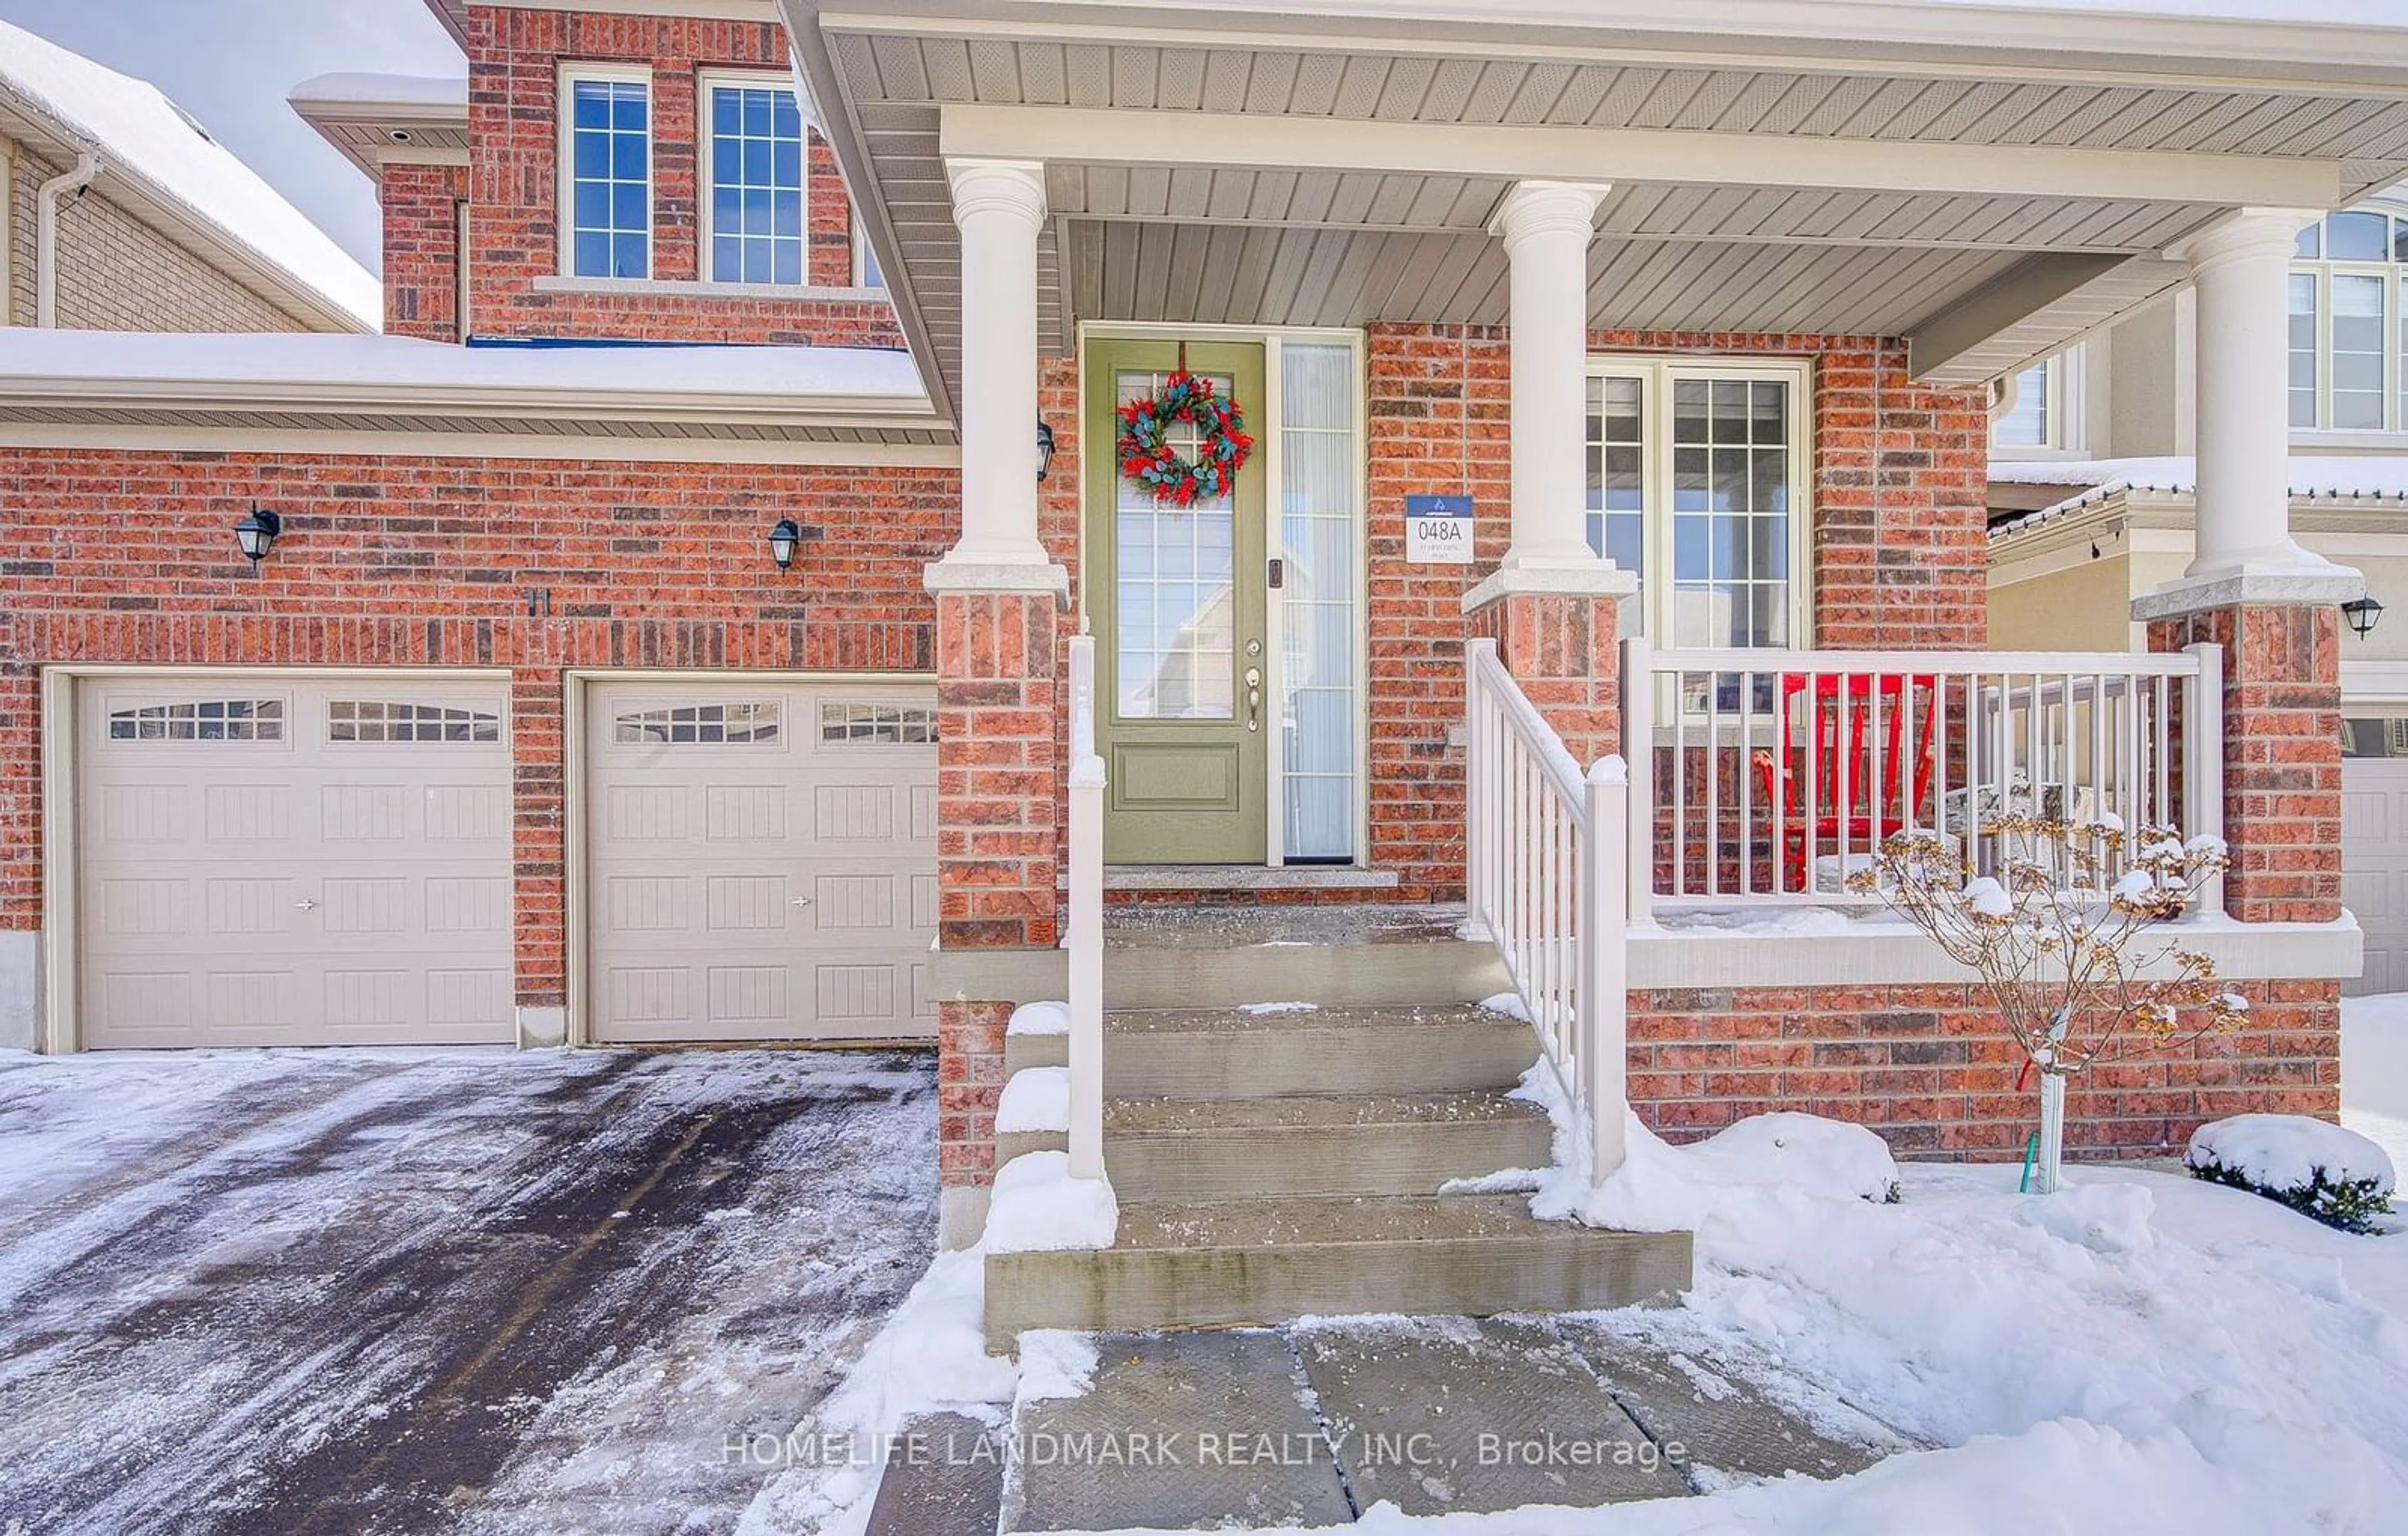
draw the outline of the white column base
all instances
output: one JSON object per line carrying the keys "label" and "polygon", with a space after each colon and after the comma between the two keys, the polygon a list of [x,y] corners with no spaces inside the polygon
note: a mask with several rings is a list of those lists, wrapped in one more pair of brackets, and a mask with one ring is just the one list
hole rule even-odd
{"label": "white column base", "polygon": [[38,985],[42,936],[39,931],[0,931],[0,1049],[34,1051],[40,1047],[39,989]]}
{"label": "white column base", "polygon": [[1039,552],[1034,559],[1000,558],[972,554],[966,557],[958,549],[924,568],[924,589],[933,593],[974,591],[988,592],[1049,593],[1067,604],[1071,587],[1067,570]]}
{"label": "white column base", "polygon": [[953,1251],[973,1246],[982,1239],[992,1195],[991,1188],[983,1186],[945,1188],[940,1193],[939,1245],[941,1250]]}
{"label": "white column base", "polygon": [[523,1049],[559,1047],[566,1045],[566,1011],[564,1007],[547,1006],[520,1006],[515,1009],[515,1021],[519,1046]]}
{"label": "white column base", "polygon": [[1525,594],[1612,596],[1627,596],[1639,590],[1638,576],[1589,554],[1579,560],[1528,560],[1519,564],[1508,562],[1463,594],[1462,609],[1466,614],[1476,612],[1505,597]]}
{"label": "white column base", "polygon": [[2130,605],[2131,618],[2140,623],[2176,618],[2200,612],[2243,605],[2336,605],[2365,595],[2366,584],[2360,572],[2310,556],[2305,562],[2294,564],[2246,564],[2236,570],[2185,576],[2134,600]]}

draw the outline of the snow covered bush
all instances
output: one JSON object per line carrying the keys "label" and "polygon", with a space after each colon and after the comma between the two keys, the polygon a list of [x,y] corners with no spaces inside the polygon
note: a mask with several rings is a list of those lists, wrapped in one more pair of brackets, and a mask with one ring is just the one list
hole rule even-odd
{"label": "snow covered bush", "polygon": [[2252,1113],[2204,1125],[2190,1139],[2184,1161],[2195,1177],[2251,1191],[2342,1230],[2361,1234],[2373,1230],[2375,1217],[2390,1214],[2396,1174],[2386,1153],[2374,1142],[2344,1128],[2303,1116]]}
{"label": "snow covered bush", "polygon": [[2053,1193],[2061,1155],[2063,1101],[2067,1077],[2131,1051],[2185,1043],[2233,1024],[2246,1014],[2246,1000],[2219,982],[2210,957],[2172,943],[2148,943],[2147,931],[2180,916],[2229,860],[2220,838],[2184,839],[2174,828],[2144,827],[2129,832],[2112,815],[2083,824],[2028,816],[2007,816],[1986,825],[1968,846],[1920,828],[1893,834],[1868,866],[1850,877],[1851,889],[1877,896],[1978,976],[2010,1033],[2041,1074],[2042,1130],[2034,1188]]}

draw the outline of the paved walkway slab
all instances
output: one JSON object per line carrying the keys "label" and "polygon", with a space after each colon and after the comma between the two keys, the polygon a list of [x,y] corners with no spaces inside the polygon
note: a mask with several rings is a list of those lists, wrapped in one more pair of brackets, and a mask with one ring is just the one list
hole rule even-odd
{"label": "paved walkway slab", "polygon": [[1100,1364],[1086,1396],[1026,1404],[1014,1424],[1011,1460],[1001,1530],[1211,1529],[1233,1526],[1348,1524],[1354,1516],[1320,1424],[1310,1408],[1286,1341],[1268,1330],[1155,1335],[1101,1335],[1096,1340]]}
{"label": "paved walkway slab", "polygon": [[866,1536],[996,1536],[1005,1462],[1001,1434],[961,1413],[924,1415],[907,1421],[891,1449],[866,1529]]}
{"label": "paved walkway slab", "polygon": [[1588,1506],[1686,1494],[1688,1488],[1644,1430],[1608,1396],[1579,1353],[1534,1322],[1444,1318],[1348,1320],[1299,1327],[1294,1331],[1305,1369],[1358,1505],[1392,1500],[1410,1515],[1499,1511],[1535,1502]]}

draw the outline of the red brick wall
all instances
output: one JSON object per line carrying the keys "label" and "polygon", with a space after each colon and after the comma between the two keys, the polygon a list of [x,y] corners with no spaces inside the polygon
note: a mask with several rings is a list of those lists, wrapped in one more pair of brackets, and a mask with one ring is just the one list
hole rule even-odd
{"label": "red brick wall", "polygon": [[[2020,1159],[2038,1120],[2037,1085],[2016,1086],[2024,1059],[1976,987],[1946,986],[1633,991],[1630,998],[1628,1092],[1643,1120],[1672,1141],[1695,1139],[1753,1114],[1792,1109],[1869,1125],[1902,1157]],[[2239,984],[2254,1003],[2245,1030],[2098,1067],[2071,1080],[2068,1096],[2068,1148],[2097,1156],[2178,1155],[2201,1121],[2249,1112],[2338,1115],[2338,984],[2328,980]]]}
{"label": "red brick wall", "polygon": [[2331,921],[2342,914],[2342,777],[2338,607],[2328,604],[2226,607],[2150,624],[2151,651],[2172,652],[2199,643],[2216,644],[2223,651],[2225,831],[2232,857],[2224,886],[2227,914],[2244,921]]}
{"label": "red brick wall", "polygon": [[[661,282],[695,282],[701,276],[697,71],[716,65],[787,72],[790,56],[783,28],[768,23],[477,6],[470,8],[471,321],[477,334],[501,337],[596,336],[724,343],[774,343],[892,347],[902,345],[891,308],[883,300],[710,296],[659,292],[539,292],[535,281],[559,273],[559,63],[647,63],[652,76],[653,205],[652,278]],[[815,285],[850,286],[851,206],[825,143],[811,134],[806,192],[810,277]]]}
{"label": "red brick wall", "polygon": [[446,341],[458,340],[458,203],[466,197],[468,177],[465,167],[434,165],[392,165],[384,168],[378,186],[382,212],[382,245],[386,334]]}
{"label": "red brick wall", "polygon": [[[19,551],[0,564],[9,599],[0,613],[0,928],[31,929],[40,923],[39,749],[32,669],[45,662],[470,666],[510,669],[516,715],[519,1002],[559,1006],[565,988],[563,671],[591,667],[933,672],[935,612],[920,573],[951,542],[958,521],[958,472],[935,468],[825,468],[350,456],[0,450],[0,515]],[[284,514],[284,536],[255,573],[236,552],[230,528],[254,500]],[[808,540],[795,572],[779,573],[767,556],[766,530],[784,515],[803,519]],[[549,596],[544,617],[529,617],[529,590]]]}
{"label": "red brick wall", "polygon": [[[1462,594],[1503,555],[1510,541],[1509,364],[1504,329],[1379,324],[1369,329],[1369,491],[1371,863],[1402,875],[1397,896],[1412,902],[1461,896],[1462,752],[1447,744],[1448,729],[1461,718]],[[1830,648],[1979,648],[1986,644],[1986,416],[1979,391],[1923,390],[1906,381],[1904,347],[1869,337],[1592,332],[1591,351],[1809,359],[1813,363],[1813,644]],[[1470,494],[1478,505],[1473,567],[1411,565],[1404,561],[1403,497],[1425,491]]]}

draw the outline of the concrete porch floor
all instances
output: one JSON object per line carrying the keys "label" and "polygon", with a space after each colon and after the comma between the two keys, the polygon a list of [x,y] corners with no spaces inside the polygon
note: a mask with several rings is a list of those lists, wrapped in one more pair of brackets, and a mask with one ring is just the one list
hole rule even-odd
{"label": "concrete porch floor", "polygon": [[1022,1403],[1002,1445],[973,1424],[928,1421],[918,1428],[938,1454],[890,1466],[868,1528],[871,1536],[949,1536],[953,1533],[1346,1525],[1383,1501],[1412,1515],[1498,1511],[1531,1504],[1586,1506],[1686,1496],[1787,1474],[1841,1477],[1912,1446],[1889,1429],[1764,1356],[1739,1357],[1671,1314],[1628,1311],[1546,1317],[1312,1319],[1275,1330],[1092,1336],[1099,1363],[1085,1395]]}

